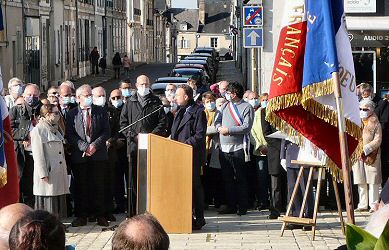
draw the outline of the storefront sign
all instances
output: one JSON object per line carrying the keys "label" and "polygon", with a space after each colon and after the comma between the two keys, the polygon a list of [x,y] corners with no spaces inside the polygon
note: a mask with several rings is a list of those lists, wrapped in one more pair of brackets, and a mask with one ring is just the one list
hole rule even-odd
{"label": "storefront sign", "polygon": [[345,12],[348,13],[375,13],[376,11],[376,1],[378,0],[344,0],[345,8]]}
{"label": "storefront sign", "polygon": [[373,31],[371,30],[366,31],[357,30],[359,31],[349,30],[348,32],[352,47],[385,47],[389,46],[389,31]]}

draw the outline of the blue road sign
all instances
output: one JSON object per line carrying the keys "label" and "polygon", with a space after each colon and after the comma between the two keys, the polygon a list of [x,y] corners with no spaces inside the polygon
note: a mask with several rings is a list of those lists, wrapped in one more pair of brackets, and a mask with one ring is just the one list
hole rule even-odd
{"label": "blue road sign", "polygon": [[244,14],[244,18],[243,23],[244,21],[244,26],[262,26],[263,24],[263,7],[261,6],[244,6],[243,9]]}
{"label": "blue road sign", "polygon": [[244,28],[243,31],[244,41],[243,46],[244,44],[244,48],[259,48],[263,47],[263,29],[261,28]]}

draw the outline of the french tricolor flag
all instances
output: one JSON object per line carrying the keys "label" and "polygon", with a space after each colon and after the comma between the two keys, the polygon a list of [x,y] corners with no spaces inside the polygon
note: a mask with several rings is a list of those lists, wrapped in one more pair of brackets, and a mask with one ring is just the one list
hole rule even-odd
{"label": "french tricolor flag", "polygon": [[354,161],[358,159],[361,148],[360,140],[361,136],[361,120],[359,116],[359,106],[356,89],[356,82],[351,47],[345,23],[344,6],[342,0],[289,0],[285,6],[285,12],[273,72],[269,98],[269,105],[267,109],[267,119],[280,130],[289,134],[299,137],[302,145],[306,138],[328,156],[327,165],[334,174],[338,176],[341,163],[340,145],[338,131],[338,111],[336,106],[332,73],[337,71],[339,75],[344,106],[345,128],[347,135],[349,157]]}
{"label": "french tricolor flag", "polygon": [[[19,187],[18,166],[17,162],[16,153],[14,149],[14,141],[12,135],[12,130],[8,110],[3,96],[0,96],[0,115],[1,119],[0,124],[0,208],[7,206],[7,205],[19,202]],[[1,66],[0,68],[0,93],[3,93],[3,83],[2,79]]]}

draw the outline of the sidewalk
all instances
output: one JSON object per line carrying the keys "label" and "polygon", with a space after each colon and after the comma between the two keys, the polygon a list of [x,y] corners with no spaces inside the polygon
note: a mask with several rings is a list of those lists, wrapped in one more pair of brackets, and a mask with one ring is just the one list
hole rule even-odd
{"label": "sidewalk", "polygon": [[[228,215],[218,215],[215,210],[212,208],[205,213],[207,223],[201,231],[196,231],[191,234],[170,234],[170,249],[184,250],[195,249],[205,250],[210,249],[256,249],[263,250],[267,249],[288,250],[331,250],[335,249],[341,245],[345,244],[345,238],[342,234],[339,221],[338,215],[336,211],[327,211],[318,214],[316,237],[315,241],[311,241],[311,232],[305,232],[301,230],[286,230],[283,237],[280,237],[281,222],[277,220],[267,220],[268,211],[250,211],[246,216]],[[67,244],[75,244],[78,250],[90,249],[97,250],[102,249],[106,250],[111,249],[113,232],[112,230],[102,232],[102,227],[95,225],[95,223],[89,223],[88,226],[77,228],[69,228],[69,232],[66,234]],[[355,216],[357,225],[366,225],[370,214],[365,212],[361,213],[357,212]],[[111,223],[111,227],[118,224],[125,219],[125,214],[117,216],[118,222]],[[346,216],[345,211],[342,215]]]}
{"label": "sidewalk", "polygon": [[[71,81],[75,84],[75,89],[84,84],[89,84],[93,87],[97,86],[102,85],[111,80],[116,80],[118,81],[128,79],[126,78],[128,77],[123,74],[123,69],[121,69],[121,74],[120,79],[115,79],[113,78],[114,74],[114,70],[112,68],[108,68],[106,69],[106,73],[104,76],[101,72],[101,68],[99,72],[99,74],[95,76],[94,75],[90,75]],[[134,64],[133,62],[131,69],[130,68],[130,73],[140,67],[146,64],[147,63],[141,62],[135,62]]]}

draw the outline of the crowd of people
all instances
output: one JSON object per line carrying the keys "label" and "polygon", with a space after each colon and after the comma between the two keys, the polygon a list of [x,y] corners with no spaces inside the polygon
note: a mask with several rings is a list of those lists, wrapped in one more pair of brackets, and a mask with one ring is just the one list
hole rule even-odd
{"label": "crowd of people", "polygon": [[[277,131],[265,118],[269,95],[265,93],[260,95],[250,90],[245,91],[241,83],[221,81],[205,89],[192,79],[183,85],[167,84],[164,96],[155,96],[151,90],[149,77],[141,74],[134,84],[124,81],[108,95],[103,87],[92,87],[86,84],[75,89],[72,82],[66,81],[57,87],[52,87],[43,95],[36,84],[25,84],[17,78],[11,79],[8,84],[9,95],[5,97],[10,116],[19,168],[21,202],[32,208],[49,212],[59,220],[74,215],[73,227],[85,226],[89,222],[96,222],[101,226],[109,226],[109,222],[117,220],[113,214],[127,212],[133,217],[136,212],[136,190],[138,133],[152,133],[191,145],[193,149],[193,186],[194,200],[193,229],[198,230],[205,226],[204,210],[214,205],[220,214],[245,215],[249,209],[270,210],[269,219],[277,219],[285,210],[297,178],[298,167],[291,162],[296,159],[300,148],[292,141],[278,139],[270,136]],[[363,124],[363,153],[359,162],[353,166],[353,175],[359,196],[358,210],[374,210],[379,201],[379,187],[389,176],[388,156],[379,152],[387,148],[389,113],[388,99],[377,99],[369,84],[362,84],[358,86],[360,98],[360,113]],[[322,204],[332,209],[336,203],[333,188],[323,188]],[[304,217],[313,217],[313,191],[310,191],[304,213]],[[300,191],[292,208],[292,214],[299,216],[304,189]],[[311,228],[290,224],[289,229],[302,228],[307,231]],[[306,188],[307,174],[303,174],[302,187]],[[43,212],[35,216],[51,217]],[[332,181],[327,181],[325,185],[332,185]]]}

